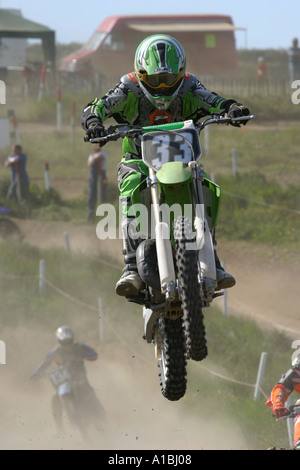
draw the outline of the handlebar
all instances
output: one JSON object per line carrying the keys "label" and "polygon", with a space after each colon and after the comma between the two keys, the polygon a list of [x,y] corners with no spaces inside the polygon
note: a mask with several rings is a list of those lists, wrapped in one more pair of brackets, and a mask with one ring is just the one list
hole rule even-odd
{"label": "handlebar", "polygon": [[[121,138],[128,137],[138,137],[145,131],[146,127],[134,127],[127,125],[121,124],[117,124],[108,127],[107,131],[107,135],[100,137],[89,139],[86,135],[83,141],[95,144],[100,143],[104,144],[110,141],[116,141]],[[217,116],[195,124],[196,129],[200,132],[208,125],[215,124],[231,124],[235,122],[239,123],[242,121],[247,121],[255,118],[255,115],[248,115],[234,118],[224,117]],[[160,126],[152,126],[158,128]]]}
{"label": "handlebar", "polygon": [[300,414],[300,405],[295,404],[295,405],[290,406],[287,410],[287,413],[279,418],[276,419],[276,421],[282,420],[283,419],[294,418],[298,415]]}
{"label": "handlebar", "polygon": [[210,118],[202,122],[200,122],[196,124],[196,128],[201,131],[202,129],[208,125],[213,124],[233,124],[231,123],[236,122],[238,123],[242,121],[247,121],[255,118],[255,115],[247,115],[249,116],[244,116],[233,118],[225,117],[221,117],[217,116],[213,118]]}

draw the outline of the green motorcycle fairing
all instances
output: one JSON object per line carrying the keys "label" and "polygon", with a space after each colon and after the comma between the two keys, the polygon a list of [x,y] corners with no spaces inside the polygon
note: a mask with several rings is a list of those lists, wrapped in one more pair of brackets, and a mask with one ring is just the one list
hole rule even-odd
{"label": "green motorcycle fairing", "polygon": [[[167,203],[170,207],[174,204],[180,204],[183,212],[185,204],[192,204],[192,201],[196,199],[193,196],[194,186],[190,184],[192,181],[192,174],[190,168],[180,162],[171,162],[163,165],[163,166],[156,174],[157,177],[161,185],[164,197],[159,198]],[[210,230],[216,227],[217,222],[220,209],[221,195],[221,187],[207,178],[206,174],[202,184],[202,188],[205,207],[205,214]]]}
{"label": "green motorcycle fairing", "polygon": [[[180,162],[170,162],[165,164],[156,174],[159,184],[159,188],[160,204],[166,203],[170,208],[175,204],[180,205],[183,216],[184,215],[185,205],[193,205],[192,202],[196,197],[194,193],[194,185],[192,184],[192,172],[187,166]],[[221,197],[221,187],[207,178],[206,174],[202,184],[202,188],[205,207],[205,214],[210,230],[213,230],[216,226],[220,209]],[[144,180],[132,193],[132,204],[145,204],[148,208],[148,212],[150,216],[151,198],[150,189]],[[174,214],[170,213],[170,224],[173,220]],[[193,210],[190,216],[194,217]],[[150,220],[147,222],[150,224]]]}
{"label": "green motorcycle fairing", "polygon": [[218,219],[220,208],[222,192],[221,187],[207,178],[207,175],[205,175],[204,180],[202,184],[203,195],[205,207],[205,213],[208,224],[210,230],[213,230],[216,226]]}

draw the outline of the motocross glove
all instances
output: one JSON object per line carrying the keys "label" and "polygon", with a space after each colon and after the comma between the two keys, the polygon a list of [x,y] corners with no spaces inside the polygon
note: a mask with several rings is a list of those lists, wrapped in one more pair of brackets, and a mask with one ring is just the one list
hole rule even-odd
{"label": "motocross glove", "polygon": [[[247,116],[251,113],[250,112],[248,108],[243,106],[242,104],[236,102],[230,105],[227,113],[229,118],[237,118],[243,116]],[[236,127],[240,127],[241,124],[246,125],[247,121],[249,120],[245,120],[241,121],[235,121],[230,124]]]}
{"label": "motocross glove", "polygon": [[273,406],[273,411],[274,417],[279,418],[287,414],[288,412],[288,410],[283,406],[275,406],[274,408]]}
{"label": "motocross glove", "polygon": [[99,137],[102,137],[106,135],[104,126],[98,121],[91,124],[86,132],[86,137],[88,140],[91,139]]}

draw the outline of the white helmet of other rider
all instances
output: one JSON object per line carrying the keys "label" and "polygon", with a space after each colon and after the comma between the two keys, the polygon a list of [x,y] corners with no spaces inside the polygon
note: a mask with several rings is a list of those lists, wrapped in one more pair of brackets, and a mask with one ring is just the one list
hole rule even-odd
{"label": "white helmet of other rider", "polygon": [[73,343],[74,339],[74,334],[72,329],[68,326],[62,326],[57,329],[56,334],[57,341],[61,344],[68,344]]}

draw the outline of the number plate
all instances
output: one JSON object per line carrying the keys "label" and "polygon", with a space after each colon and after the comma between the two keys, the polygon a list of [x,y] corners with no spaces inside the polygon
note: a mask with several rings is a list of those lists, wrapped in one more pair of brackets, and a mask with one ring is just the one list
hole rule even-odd
{"label": "number plate", "polygon": [[188,164],[190,161],[195,160],[199,157],[201,153],[199,137],[197,131],[194,129],[180,129],[173,131],[164,130],[151,132],[146,133],[142,138],[142,150],[143,160],[156,171],[160,169],[165,163],[179,161]]}
{"label": "number plate", "polygon": [[51,374],[51,379],[53,383],[56,387],[65,382],[71,379],[68,371],[67,368],[61,368],[63,369],[58,369],[54,370]]}

